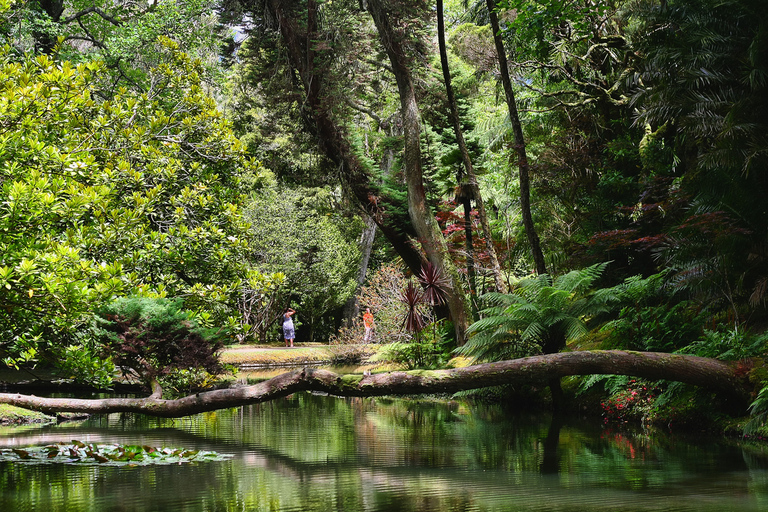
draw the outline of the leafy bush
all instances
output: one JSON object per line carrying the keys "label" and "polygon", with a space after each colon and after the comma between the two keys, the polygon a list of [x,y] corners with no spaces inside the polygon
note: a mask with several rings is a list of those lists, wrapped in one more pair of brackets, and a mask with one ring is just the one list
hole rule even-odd
{"label": "leafy bush", "polygon": [[768,349],[768,333],[753,334],[745,330],[723,329],[725,330],[704,330],[703,337],[677,351],[683,353],[724,360],[738,360],[760,356]]}
{"label": "leafy bush", "polygon": [[370,361],[386,361],[401,365],[408,369],[432,369],[444,367],[449,359],[450,349],[449,349],[452,326],[447,322],[434,323],[426,327],[415,336],[412,341],[404,341],[394,342],[383,346],[375,356]]}
{"label": "leafy bush", "polygon": [[605,343],[611,348],[619,348],[632,350],[672,352],[687,345],[702,335],[706,315],[689,302],[681,302],[673,305],[664,303],[656,306],[648,306],[636,305],[624,307],[620,313],[619,318],[603,328],[611,333]]}
{"label": "leafy bush", "polygon": [[635,422],[646,423],[651,420],[655,399],[661,390],[651,383],[642,380],[630,379],[622,389],[615,392],[601,402],[604,421],[608,423],[618,423]]}
{"label": "leafy bush", "polygon": [[113,381],[116,369],[113,360],[100,354],[101,350],[91,342],[85,342],[80,344],[66,346],[61,350],[56,348],[59,360],[56,370],[58,374],[76,381],[89,384],[104,389],[109,388]]}
{"label": "leafy bush", "polygon": [[701,337],[707,314],[692,302],[678,301],[669,294],[665,285],[668,273],[663,272],[644,278],[634,277],[625,281],[620,292],[621,309],[618,318],[604,325],[600,330],[608,335],[605,342],[606,348],[611,348],[650,351],[672,352]]}
{"label": "leafy bush", "polygon": [[149,387],[166,379],[173,375],[176,383],[186,380],[188,387],[193,380],[199,386],[209,381],[204,372],[211,375],[221,374],[225,369],[218,359],[218,352],[223,348],[222,333],[198,326],[193,313],[183,309],[183,302],[179,300],[132,297],[119,299],[98,311],[94,330],[98,341],[103,346],[105,355],[109,356],[126,377],[137,377]]}

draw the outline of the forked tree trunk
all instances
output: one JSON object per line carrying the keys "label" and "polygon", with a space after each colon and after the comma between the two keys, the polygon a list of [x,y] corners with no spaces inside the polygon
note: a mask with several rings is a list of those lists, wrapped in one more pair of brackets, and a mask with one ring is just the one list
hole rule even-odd
{"label": "forked tree trunk", "polygon": [[220,409],[243,406],[268,401],[301,391],[317,391],[339,396],[358,396],[363,397],[441,393],[448,393],[506,384],[514,385],[544,383],[554,378],[576,375],[607,374],[626,375],[655,380],[662,379],[687,383],[722,392],[746,402],[748,381],[743,377],[737,377],[735,366],[715,359],[664,353],[616,351],[579,351],[553,354],[445,370],[382,373],[367,376],[355,375],[341,375],[325,370],[309,368],[284,374],[256,385],[205,392],[174,400],[118,398],[100,399],[45,398],[36,396],[4,393],[0,395],[0,402],[46,413],[71,412],[99,414],[126,412],[165,417],[180,417]]}
{"label": "forked tree trunk", "polygon": [[307,5],[309,22],[302,25],[298,11],[301,2],[280,0],[267,0],[266,5],[275,20],[285,46],[288,59],[298,75],[305,93],[305,120],[313,125],[309,128],[317,136],[319,144],[326,156],[338,166],[346,189],[358,203],[374,220],[394,249],[412,271],[418,273],[421,266],[421,256],[411,245],[408,229],[397,222],[397,217],[391,213],[386,199],[381,197],[373,185],[364,165],[353,149],[344,126],[336,122],[331,112],[334,105],[332,99],[325,98],[322,91],[326,81],[322,69],[317,69],[314,63],[317,53],[312,47],[310,36],[316,29],[317,5],[314,1]]}
{"label": "forked tree trunk", "polygon": [[406,180],[409,216],[421,246],[428,259],[450,282],[445,289],[452,322],[453,321],[457,344],[461,345],[465,342],[470,310],[462,282],[448,252],[445,240],[438,224],[428,205],[423,180],[420,141],[421,129],[420,114],[416,99],[407,53],[401,35],[397,33],[389,18],[392,13],[387,9],[382,0],[369,0],[368,8],[376,26],[381,42],[387,53],[397,84],[400,98],[404,132],[404,171]]}

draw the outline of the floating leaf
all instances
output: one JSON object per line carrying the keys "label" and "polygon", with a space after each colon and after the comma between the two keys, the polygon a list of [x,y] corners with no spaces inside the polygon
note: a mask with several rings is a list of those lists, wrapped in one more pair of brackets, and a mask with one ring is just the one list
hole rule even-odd
{"label": "floating leaf", "polygon": [[30,452],[24,451],[26,450],[16,449],[15,448],[11,450],[21,458],[24,459],[30,459],[31,457],[29,453]]}
{"label": "floating leaf", "polygon": [[6,461],[29,464],[45,464],[56,463],[85,465],[94,464],[132,467],[142,465],[189,463],[203,461],[225,460],[232,456],[209,452],[176,448],[159,448],[147,446],[134,446],[85,444],[81,442],[68,445],[64,444],[20,449],[15,448],[11,449],[0,450],[0,462]]}

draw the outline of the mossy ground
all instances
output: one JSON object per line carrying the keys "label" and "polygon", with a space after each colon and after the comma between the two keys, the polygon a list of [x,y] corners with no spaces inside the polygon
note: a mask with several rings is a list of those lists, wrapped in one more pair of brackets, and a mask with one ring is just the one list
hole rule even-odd
{"label": "mossy ground", "polygon": [[13,406],[4,404],[0,404],[0,425],[17,425],[35,423],[48,423],[56,421],[55,418],[36,411],[31,411]]}

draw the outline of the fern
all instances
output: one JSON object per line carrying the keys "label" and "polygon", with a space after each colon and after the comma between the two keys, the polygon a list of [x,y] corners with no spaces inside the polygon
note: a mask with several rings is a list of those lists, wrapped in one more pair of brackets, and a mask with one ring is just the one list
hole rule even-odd
{"label": "fern", "polygon": [[617,287],[591,291],[594,284],[603,274],[608,263],[602,263],[580,270],[576,270],[554,279],[547,274],[522,280],[514,291],[508,295],[495,293],[484,295],[483,300],[488,306],[480,312],[482,318],[469,327],[470,340],[456,351],[457,354],[467,356],[479,361],[490,361],[532,355],[537,353],[558,351],[565,347],[566,343],[580,339],[589,332],[587,321],[617,308],[623,287]]}

